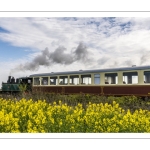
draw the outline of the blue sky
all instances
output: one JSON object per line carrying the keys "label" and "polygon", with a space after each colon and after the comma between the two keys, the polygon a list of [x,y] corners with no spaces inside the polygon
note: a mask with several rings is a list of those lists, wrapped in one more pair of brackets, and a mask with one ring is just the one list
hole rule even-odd
{"label": "blue sky", "polygon": [[11,75],[15,77],[28,76],[35,73],[51,72],[62,71],[86,69],[92,69],[116,67],[123,67],[135,65],[149,65],[150,51],[150,17],[103,17],[65,17],[26,17],[0,17],[0,70],[1,74],[0,83],[7,80],[7,76]]}
{"label": "blue sky", "polygon": [[11,44],[6,42],[0,41],[0,54],[1,52],[0,59],[2,61],[6,61],[7,58],[7,61],[11,61],[9,60],[13,61],[19,58],[24,58],[24,56],[28,55],[29,52],[25,50],[28,48],[20,47],[12,46]]}

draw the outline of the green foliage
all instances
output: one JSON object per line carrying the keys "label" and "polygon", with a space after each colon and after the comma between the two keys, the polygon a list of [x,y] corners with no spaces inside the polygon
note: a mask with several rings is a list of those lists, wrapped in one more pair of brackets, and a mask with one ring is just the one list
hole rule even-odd
{"label": "green foliage", "polygon": [[19,84],[19,90],[21,91],[22,97],[25,97],[25,93],[27,89],[27,84]]}
{"label": "green foliage", "polygon": [[119,97],[111,96],[102,96],[91,94],[86,94],[82,93],[78,94],[72,94],[66,95],[58,93],[54,93],[38,92],[26,92],[25,94],[26,89],[26,85],[21,85],[20,88],[22,92],[21,91],[21,96],[20,94],[16,95],[1,95],[2,98],[9,99],[16,99],[18,100],[22,98],[22,97],[28,99],[32,99],[33,101],[44,100],[48,103],[52,103],[55,102],[58,104],[61,99],[62,103],[65,103],[70,106],[75,106],[79,103],[81,103],[84,109],[86,109],[87,105],[89,102],[96,103],[96,104],[101,103],[106,104],[104,103],[112,104],[113,101],[115,101],[125,110],[131,109],[129,110],[132,112],[133,112],[138,109],[143,109],[150,110],[150,100],[149,98],[145,99],[141,99],[140,97],[130,96],[123,96]]}
{"label": "green foliage", "polygon": [[27,89],[27,84],[19,84],[19,89],[21,92],[25,92]]}

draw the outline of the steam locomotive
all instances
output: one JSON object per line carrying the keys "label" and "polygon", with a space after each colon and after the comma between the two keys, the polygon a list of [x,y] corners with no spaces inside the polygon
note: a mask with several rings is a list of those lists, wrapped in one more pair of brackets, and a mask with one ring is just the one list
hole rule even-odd
{"label": "steam locomotive", "polygon": [[59,93],[69,94],[82,93],[96,94],[103,95],[124,96],[126,95],[145,96],[150,96],[150,66],[130,66],[132,67],[112,68],[105,69],[85,70],[74,71],[58,72],[45,73],[37,74],[33,74],[28,77],[17,78],[16,81],[13,77],[9,76],[8,79],[7,83],[2,83],[2,92],[18,92],[20,91],[19,86],[21,84],[26,84],[34,91],[50,92]]}
{"label": "steam locomotive", "polygon": [[8,76],[8,78],[7,82],[2,82],[2,86],[1,93],[7,93],[5,92],[10,93],[17,93],[21,91],[20,86],[21,85],[27,85],[27,89],[25,90],[27,90],[31,89],[32,85],[32,78],[26,77],[21,77],[16,79],[12,76]]}

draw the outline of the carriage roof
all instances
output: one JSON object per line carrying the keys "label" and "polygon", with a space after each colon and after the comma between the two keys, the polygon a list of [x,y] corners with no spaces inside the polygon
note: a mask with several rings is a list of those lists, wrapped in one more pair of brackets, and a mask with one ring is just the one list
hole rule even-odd
{"label": "carriage roof", "polygon": [[86,70],[72,71],[56,72],[47,73],[33,74],[28,77],[43,76],[49,76],[62,75],[66,75],[71,74],[69,75],[74,74],[82,74],[95,73],[108,72],[112,72],[125,71],[144,70],[150,69],[150,66],[134,66],[130,67],[126,67],[114,68],[98,69]]}

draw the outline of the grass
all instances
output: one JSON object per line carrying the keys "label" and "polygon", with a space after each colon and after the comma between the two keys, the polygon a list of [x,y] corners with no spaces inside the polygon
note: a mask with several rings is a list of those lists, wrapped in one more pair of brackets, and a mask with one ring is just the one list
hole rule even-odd
{"label": "grass", "polygon": [[23,93],[15,94],[6,94],[0,95],[1,98],[8,99],[12,99],[19,100],[22,98],[28,99],[32,99],[33,101],[44,100],[49,103],[53,103],[54,101],[58,104],[61,99],[62,103],[65,103],[70,106],[75,106],[79,103],[81,103],[86,110],[86,108],[88,103],[90,102],[98,104],[99,103],[105,103],[112,104],[113,101],[116,101],[122,108],[126,110],[130,109],[131,112],[135,112],[134,111],[139,109],[150,110],[150,98],[147,98],[143,99],[139,97],[131,96],[124,96],[120,97],[110,96],[103,96],[88,94],[81,93],[79,94],[72,94],[68,95],[52,93],[34,92],[36,93],[27,93],[21,94]]}

